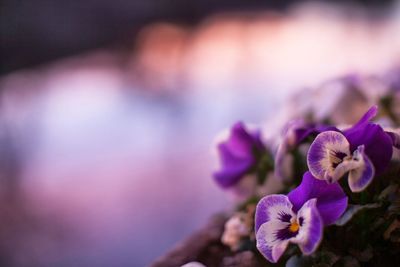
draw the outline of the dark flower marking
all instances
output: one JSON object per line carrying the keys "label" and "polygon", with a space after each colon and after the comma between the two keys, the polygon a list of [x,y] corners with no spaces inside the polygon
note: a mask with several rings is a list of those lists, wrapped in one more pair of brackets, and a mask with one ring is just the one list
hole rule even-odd
{"label": "dark flower marking", "polygon": [[280,212],[279,215],[279,219],[280,221],[290,223],[290,221],[292,217],[290,214],[284,212]]}
{"label": "dark flower marking", "polygon": [[290,224],[285,228],[281,229],[276,232],[276,238],[283,241],[294,237],[297,236],[298,232],[299,232],[298,229],[296,231],[292,231],[291,228],[292,225]]}

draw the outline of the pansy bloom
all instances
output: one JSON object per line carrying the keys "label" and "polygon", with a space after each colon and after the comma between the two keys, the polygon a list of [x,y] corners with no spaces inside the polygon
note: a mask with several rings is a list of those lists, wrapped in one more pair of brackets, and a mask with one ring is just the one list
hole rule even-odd
{"label": "pansy bloom", "polygon": [[394,141],[391,136],[378,125],[369,121],[377,114],[377,107],[373,106],[366,113],[355,125],[350,128],[343,131],[324,131],[317,136],[311,145],[307,155],[307,163],[310,171],[316,178],[332,182],[336,181],[348,173],[348,181],[350,189],[354,192],[359,192],[365,189],[370,183],[375,175],[383,172],[388,165],[392,157]]}
{"label": "pansy bloom", "polygon": [[290,242],[298,245],[303,254],[308,255],[314,252],[317,248],[322,238],[324,225],[328,225],[334,223],[343,213],[347,206],[347,198],[339,184],[335,183],[329,184],[325,181],[315,179],[310,172],[306,172],[303,177],[302,183],[287,195],[269,195],[260,200],[256,208],[255,221],[255,229],[256,233],[257,247],[263,256],[271,262],[277,262],[284,252]]}
{"label": "pansy bloom", "polygon": [[251,132],[244,127],[243,123],[239,122],[234,125],[230,131],[230,135],[227,140],[220,143],[217,148],[220,157],[221,165],[220,170],[214,173],[213,176],[216,182],[223,188],[228,188],[235,185],[246,175],[252,172],[255,172],[258,165],[262,159],[262,156],[267,153],[266,148],[261,139],[261,133],[258,131]]}
{"label": "pansy bloom", "polygon": [[297,148],[301,144],[306,142],[310,136],[315,136],[322,132],[331,130],[338,131],[336,127],[331,126],[322,124],[308,123],[302,120],[293,120],[286,125],[283,135],[283,139],[278,148],[275,157],[275,176],[281,179],[286,180],[292,175],[286,170],[293,167],[286,165],[291,164],[286,161],[290,161],[290,152]]}

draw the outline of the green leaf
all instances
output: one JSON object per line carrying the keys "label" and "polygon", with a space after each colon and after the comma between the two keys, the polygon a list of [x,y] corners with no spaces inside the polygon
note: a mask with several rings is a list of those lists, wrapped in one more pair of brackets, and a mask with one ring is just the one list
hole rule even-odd
{"label": "green leaf", "polygon": [[335,225],[340,226],[342,226],[349,222],[353,217],[354,216],[359,212],[366,209],[370,209],[377,208],[381,206],[381,204],[377,203],[370,203],[372,204],[360,205],[353,205],[349,204],[347,209],[341,217],[336,221]]}
{"label": "green leaf", "polygon": [[312,264],[312,259],[309,257],[293,255],[293,256],[288,259],[285,266],[288,267],[304,267],[311,266]]}
{"label": "green leaf", "polygon": [[397,192],[399,186],[396,184],[392,184],[388,186],[379,194],[379,195],[378,199],[384,200],[382,199],[387,199],[391,196]]}

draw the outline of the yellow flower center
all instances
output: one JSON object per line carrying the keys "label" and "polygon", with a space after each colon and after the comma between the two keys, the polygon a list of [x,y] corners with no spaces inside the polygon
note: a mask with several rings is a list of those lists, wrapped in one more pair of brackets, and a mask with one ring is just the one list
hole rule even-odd
{"label": "yellow flower center", "polygon": [[290,224],[289,230],[294,233],[298,231],[300,227],[298,223],[296,222],[294,222]]}

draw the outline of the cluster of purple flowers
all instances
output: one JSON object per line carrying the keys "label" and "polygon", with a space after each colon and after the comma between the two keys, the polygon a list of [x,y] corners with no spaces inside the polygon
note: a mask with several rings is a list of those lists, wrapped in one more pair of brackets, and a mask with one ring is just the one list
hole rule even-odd
{"label": "cluster of purple flowers", "polygon": [[229,188],[237,184],[245,175],[256,171],[256,167],[261,159],[261,155],[266,152],[266,148],[261,139],[261,134],[259,130],[253,131],[252,132],[246,129],[242,122],[238,122],[231,129],[229,138],[224,142],[220,143],[217,148],[221,159],[221,169],[213,174],[216,182],[223,188]]}
{"label": "cluster of purple flowers", "polygon": [[[392,157],[394,147],[399,148],[400,138],[398,134],[386,131],[378,124],[371,122],[372,118],[376,116],[378,110],[377,106],[372,106],[357,123],[350,127],[341,130],[333,126],[320,124],[292,123],[287,130],[275,156],[275,177],[282,178],[282,172],[285,153],[312,137],[312,141],[307,152],[307,164],[308,170],[304,174],[300,184],[286,195],[282,194],[272,194],[265,196],[258,202],[255,213],[255,232],[257,248],[266,259],[271,262],[278,262],[290,242],[298,245],[303,254],[308,255],[314,252],[322,240],[324,227],[335,223],[347,209],[348,203],[348,197],[342,187],[347,183],[339,183],[341,178],[347,177],[348,188],[351,192],[356,193],[363,191],[370,185],[375,176],[382,174],[388,166]],[[213,175],[219,185],[225,188],[234,187],[246,174],[257,172],[263,154],[268,150],[266,145],[261,140],[259,132],[251,132],[246,129],[243,124],[239,123],[232,128],[230,137],[218,147],[222,165],[220,170]]]}

